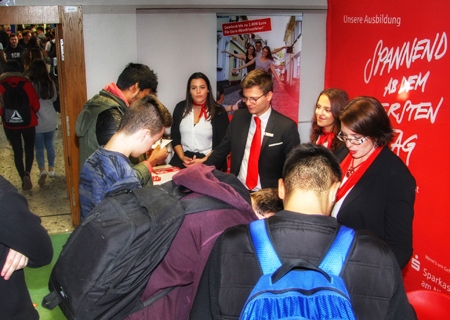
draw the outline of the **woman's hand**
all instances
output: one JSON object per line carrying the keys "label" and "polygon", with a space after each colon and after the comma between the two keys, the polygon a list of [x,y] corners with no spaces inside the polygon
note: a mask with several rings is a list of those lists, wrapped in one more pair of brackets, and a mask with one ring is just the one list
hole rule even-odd
{"label": "woman's hand", "polygon": [[206,161],[207,157],[202,158],[200,159],[201,158],[196,158],[195,154],[192,159],[188,162],[187,162],[182,163],[187,167],[189,167],[195,165],[204,163]]}
{"label": "woman's hand", "polygon": [[[183,163],[184,164],[189,163],[194,159],[186,156],[184,156],[180,158]],[[195,159],[195,156],[194,157]]]}

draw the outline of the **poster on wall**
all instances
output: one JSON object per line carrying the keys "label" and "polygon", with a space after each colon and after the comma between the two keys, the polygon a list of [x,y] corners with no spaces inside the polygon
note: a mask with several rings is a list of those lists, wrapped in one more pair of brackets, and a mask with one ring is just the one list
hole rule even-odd
{"label": "poster on wall", "polygon": [[223,89],[225,96],[221,104],[231,109],[246,108],[245,104],[241,102],[240,85],[241,80],[252,70],[256,68],[263,69],[272,74],[274,86],[274,95],[271,107],[298,123],[300,64],[302,20],[302,14],[294,16],[249,16],[217,15],[217,85]]}
{"label": "poster on wall", "polygon": [[415,178],[417,183],[415,209],[413,225],[413,256],[403,272],[406,291],[423,289],[443,292],[450,295],[450,256],[448,252],[449,239],[447,229],[450,224],[450,216],[447,211],[448,190],[450,190],[450,168],[446,163],[449,153],[446,144],[446,135],[449,127],[447,122],[450,118],[448,80],[450,61],[448,50],[448,36],[450,29],[447,14],[450,9],[450,2],[433,0],[425,2],[416,0],[382,1],[360,1],[328,0],[326,86],[342,88],[348,92],[350,97],[365,95],[376,97],[383,105],[397,134],[390,148],[404,161]]}

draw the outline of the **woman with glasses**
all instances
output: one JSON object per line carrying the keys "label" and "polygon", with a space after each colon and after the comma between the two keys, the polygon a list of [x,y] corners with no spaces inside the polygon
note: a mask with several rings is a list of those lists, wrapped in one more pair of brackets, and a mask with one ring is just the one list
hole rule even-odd
{"label": "woman with glasses", "polygon": [[336,217],[340,223],[356,230],[367,229],[385,241],[391,248],[401,268],[406,265],[412,254],[412,224],[414,212],[415,191],[416,185],[415,180],[402,160],[391,151],[388,145],[392,140],[394,136],[390,121],[386,112],[379,101],[371,97],[359,97],[352,100],[342,111],[339,117],[341,124],[341,131],[337,137],[344,142],[350,152],[341,163],[343,175],[342,183],[336,197],[336,203],[332,212],[332,216]]}
{"label": "woman with glasses", "polygon": [[320,93],[316,103],[315,112],[312,121],[312,129],[310,139],[313,144],[322,145],[326,147],[332,151],[341,162],[348,153],[348,149],[345,147],[345,143],[338,139],[337,135],[340,131],[340,122],[338,118],[339,113],[345,106],[349,100],[348,94],[342,90],[334,88],[329,88]]}
{"label": "woman with glasses", "polygon": [[171,133],[172,145],[175,153],[170,162],[171,165],[183,168],[187,166],[204,162],[219,143],[225,135],[229,122],[227,113],[224,108],[215,102],[210,82],[206,75],[200,72],[196,72],[190,76],[187,83],[186,94],[186,99],[178,103],[175,108],[173,114],[173,124],[171,128]]}

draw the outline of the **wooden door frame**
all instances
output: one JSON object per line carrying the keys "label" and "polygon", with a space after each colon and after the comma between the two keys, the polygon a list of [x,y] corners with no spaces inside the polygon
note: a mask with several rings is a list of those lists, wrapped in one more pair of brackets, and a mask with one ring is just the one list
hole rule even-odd
{"label": "wooden door frame", "polygon": [[63,38],[63,53],[60,45],[56,45],[57,51],[58,77],[61,105],[61,120],[67,190],[70,201],[72,222],[75,227],[80,223],[80,214],[78,189],[79,179],[79,149],[78,140],[75,133],[75,125],[77,117],[87,99],[87,89],[84,50],[83,23],[82,6],[0,6],[0,24],[56,24],[56,43],[60,44]]}

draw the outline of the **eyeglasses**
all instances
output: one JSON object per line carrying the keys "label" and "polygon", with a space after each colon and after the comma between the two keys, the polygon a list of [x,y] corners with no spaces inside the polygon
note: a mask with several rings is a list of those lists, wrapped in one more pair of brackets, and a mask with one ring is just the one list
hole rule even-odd
{"label": "eyeglasses", "polygon": [[249,102],[254,103],[256,103],[258,99],[262,98],[261,97],[266,95],[268,93],[265,93],[260,96],[256,98],[252,97],[245,97],[245,95],[242,99],[243,102],[245,103]]}
{"label": "eyeglasses", "polygon": [[337,137],[340,141],[347,142],[347,141],[354,145],[360,145],[370,137],[367,136],[363,138],[352,138],[354,139],[349,138],[341,131],[340,131],[337,136]]}

